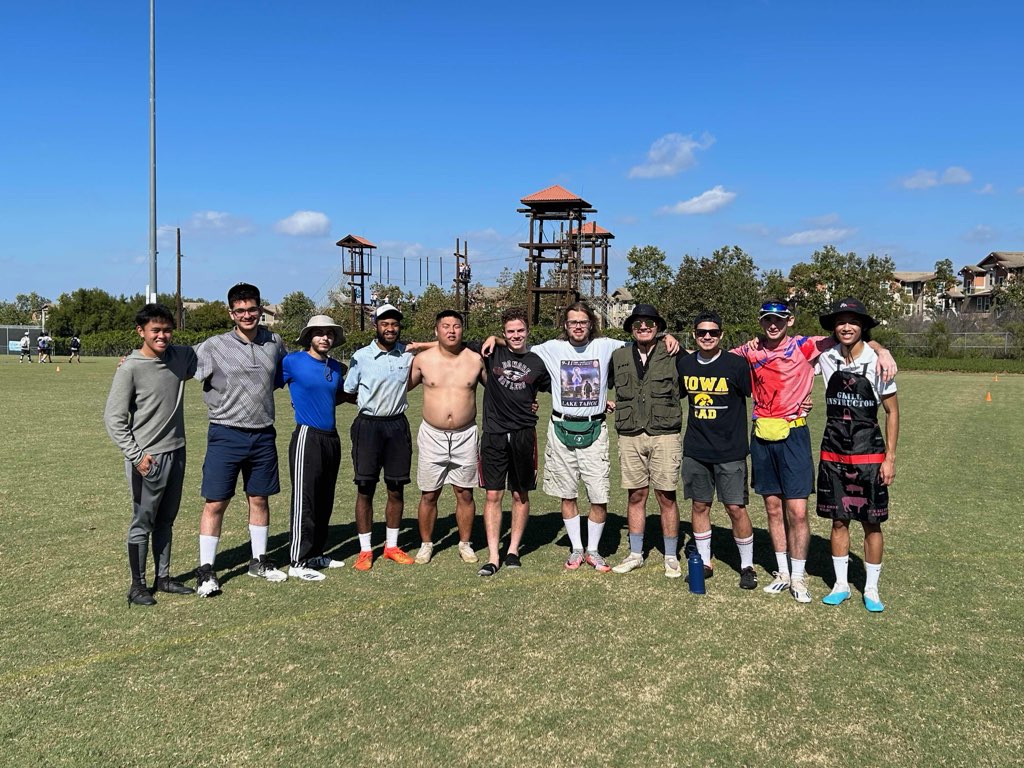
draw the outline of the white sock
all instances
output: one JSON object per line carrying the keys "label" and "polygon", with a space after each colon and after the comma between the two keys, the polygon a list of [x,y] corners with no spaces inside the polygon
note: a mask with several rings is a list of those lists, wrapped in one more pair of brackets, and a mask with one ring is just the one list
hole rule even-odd
{"label": "white sock", "polygon": [[792,564],[792,574],[793,578],[802,578],[805,574],[806,559],[800,559],[792,558],[791,562]]}
{"label": "white sock", "polygon": [[573,550],[583,550],[583,546],[581,534],[581,525],[578,513],[576,516],[563,520]]}
{"label": "white sock", "polygon": [[752,534],[751,536],[744,538],[733,538],[736,544],[739,552],[740,557],[741,569],[753,566],[753,542],[754,538]]}
{"label": "white sock", "polygon": [[788,576],[790,572],[786,550],[782,552],[776,552],[775,554],[777,561],[777,567],[778,573],[782,576]]}
{"label": "white sock", "polygon": [[864,565],[866,573],[866,579],[865,590],[872,589],[877,591],[879,578],[882,565],[881,563],[873,564],[865,562]]}
{"label": "white sock", "polygon": [[705,532],[694,532],[693,534],[697,550],[700,555],[704,565],[710,567],[712,564],[711,545],[712,533],[710,530]]}
{"label": "white sock", "polygon": [[849,587],[848,582],[848,571],[849,555],[840,557],[832,556],[835,575],[835,585],[832,591],[848,591]]}
{"label": "white sock", "polygon": [[588,551],[593,552],[598,552],[600,540],[602,535],[605,524],[605,522],[597,523],[588,518]]}
{"label": "white sock", "polygon": [[371,543],[371,533],[358,533],[358,538],[360,546],[360,551],[371,551],[372,548]]}
{"label": "white sock", "polygon": [[391,548],[397,547],[399,528],[392,528],[386,527],[386,547]]}
{"label": "white sock", "polygon": [[266,554],[269,530],[269,526],[260,526],[249,524],[251,547],[253,558],[257,559]]}
{"label": "white sock", "polygon": [[199,541],[200,565],[213,565],[215,560],[217,549],[219,542],[219,536],[203,535],[199,535]]}

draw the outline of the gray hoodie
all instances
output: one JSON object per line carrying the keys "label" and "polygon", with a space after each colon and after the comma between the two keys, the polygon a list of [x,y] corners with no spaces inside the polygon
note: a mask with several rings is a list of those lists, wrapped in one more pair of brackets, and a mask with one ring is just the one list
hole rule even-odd
{"label": "gray hoodie", "polygon": [[109,435],[128,461],[135,467],[146,453],[156,454],[169,452],[185,445],[183,398],[185,381],[194,376],[197,364],[196,351],[190,346],[170,345],[162,357],[148,358],[138,350],[134,351],[116,371],[104,412],[104,422]]}

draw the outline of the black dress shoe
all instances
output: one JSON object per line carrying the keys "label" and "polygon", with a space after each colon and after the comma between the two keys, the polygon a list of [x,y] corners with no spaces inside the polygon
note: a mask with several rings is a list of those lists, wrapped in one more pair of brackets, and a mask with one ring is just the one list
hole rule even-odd
{"label": "black dress shoe", "polygon": [[133,605],[151,606],[157,603],[145,585],[139,584],[133,584],[130,589],[127,598],[129,608]]}
{"label": "black dress shoe", "polygon": [[155,587],[155,591],[181,595],[194,594],[195,590],[169,577],[161,577],[156,579]]}

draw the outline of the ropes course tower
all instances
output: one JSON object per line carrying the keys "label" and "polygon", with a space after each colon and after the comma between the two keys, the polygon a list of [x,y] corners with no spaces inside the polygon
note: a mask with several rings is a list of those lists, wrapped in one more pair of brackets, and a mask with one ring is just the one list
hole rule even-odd
{"label": "ropes course tower", "polygon": [[378,247],[363,237],[350,234],[335,243],[342,248],[342,273],[349,278],[346,284],[349,290],[351,327],[355,329],[357,321],[360,330],[365,330],[366,308],[366,283],[372,272],[372,251]]}
{"label": "ropes course tower", "polygon": [[606,327],[608,323],[609,300],[608,295],[608,274],[610,241],[615,238],[613,234],[594,222],[588,222],[577,228],[570,229],[570,238],[576,241],[576,248],[581,258],[579,287],[581,298],[593,307]]}

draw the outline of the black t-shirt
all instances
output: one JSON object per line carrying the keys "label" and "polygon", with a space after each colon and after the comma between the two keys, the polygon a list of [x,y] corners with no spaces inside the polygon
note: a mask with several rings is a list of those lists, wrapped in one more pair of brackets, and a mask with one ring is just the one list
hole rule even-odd
{"label": "black t-shirt", "polygon": [[746,400],[751,394],[751,378],[747,361],[723,350],[713,362],[705,364],[699,361],[697,353],[679,356],[677,360],[681,391],[686,393],[689,403],[687,423],[683,444],[683,452],[685,456],[712,463],[743,460],[748,453],[747,417]]}
{"label": "black t-shirt", "polygon": [[[506,347],[497,345],[489,358],[485,358],[488,377],[484,393],[483,406],[484,422],[483,431],[487,433],[505,433],[537,425],[537,417],[532,408],[537,392],[550,390],[550,378],[545,365],[538,355],[530,351],[520,354],[513,353]],[[479,351],[479,343],[467,343],[471,350]]]}

